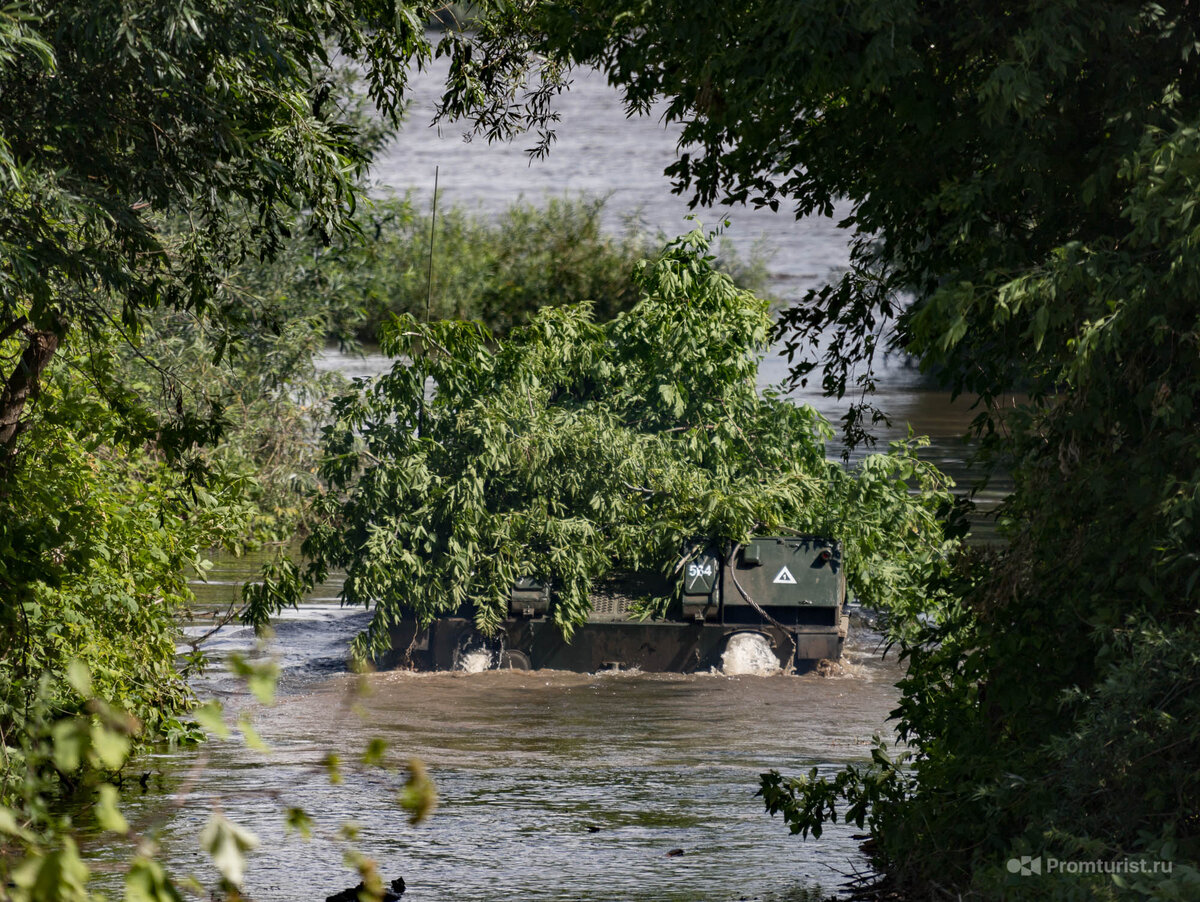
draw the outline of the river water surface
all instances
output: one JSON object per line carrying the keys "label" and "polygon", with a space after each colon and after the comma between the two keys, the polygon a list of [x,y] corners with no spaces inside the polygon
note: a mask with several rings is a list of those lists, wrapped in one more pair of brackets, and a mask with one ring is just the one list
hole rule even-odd
{"label": "river water surface", "polygon": [[[213,809],[254,832],[262,843],[252,855],[245,890],[252,899],[320,899],[357,881],[343,863],[339,828],[348,821],[361,826],[357,847],[376,859],[385,878],[403,875],[410,886],[405,900],[808,900],[864,868],[852,827],[832,826],[818,842],[802,842],[765,814],[755,793],[763,771],[832,773],[839,765],[866,757],[872,734],[881,731],[896,697],[897,664],[877,653],[878,637],[863,626],[852,633],[843,667],[833,675],[759,676],[620,674],[584,675],[557,672],[379,673],[362,678],[343,672],[344,646],[369,614],[341,609],[332,595],[320,595],[279,622],[274,640],[259,655],[274,655],[283,666],[279,700],[269,709],[253,703],[233,680],[216,671],[197,688],[248,714],[272,751],[254,751],[235,739],[146,758],[137,766],[153,774],[145,793],[128,783],[123,807],[135,829],[157,837],[165,863],[178,875],[193,874],[210,886],[216,875],[196,839]],[[387,741],[394,763],[421,758],[436,782],[440,807],[426,823],[411,827],[395,801],[403,775],[354,763],[373,736]],[[283,810],[302,806],[317,821],[312,841],[284,835]],[[200,596],[217,606],[246,573],[224,568]],[[255,648],[248,630],[225,630],[212,649],[217,653]],[[94,865],[115,885],[120,852],[109,847]],[[331,751],[342,756],[343,783],[333,786],[322,763]]]}
{"label": "river water surface", "polygon": [[[273,750],[267,755],[232,741],[154,758],[140,765],[155,772],[149,793],[127,793],[123,802],[131,823],[157,836],[171,870],[211,883],[215,875],[195,840],[214,807],[258,836],[262,845],[252,856],[245,891],[255,899],[320,899],[357,881],[343,864],[338,829],[349,820],[362,827],[357,846],[377,860],[385,877],[405,876],[409,899],[681,900],[806,899],[818,886],[830,890],[863,866],[851,828],[831,827],[818,843],[802,843],[764,813],[756,794],[758,775],[770,767],[794,774],[816,767],[825,772],[865,756],[871,735],[881,729],[895,698],[896,665],[876,655],[872,636],[861,630],[850,643],[844,673],[821,677],[617,674],[592,676],[554,672],[382,673],[365,678],[320,672],[320,665],[295,665],[285,670],[282,697],[272,709],[252,708],[256,726]],[[401,764],[410,756],[422,759],[436,782],[440,805],[428,822],[411,827],[394,800],[401,776],[352,764],[371,736],[385,739]],[[366,620],[331,603],[313,602],[282,624],[275,644],[293,652],[309,647],[319,661],[330,635],[345,639]],[[309,842],[284,835],[282,810],[303,806],[316,820],[315,837]],[[321,763],[331,750],[342,755],[344,783],[332,786]],[[248,705],[220,678],[210,687],[230,705]]]}
{"label": "river water surface", "polygon": [[[334,583],[279,621],[272,642],[258,651],[248,630],[225,627],[207,646],[217,659],[234,649],[277,658],[282,668],[279,701],[271,708],[258,707],[235,681],[218,670],[196,682],[198,691],[252,714],[271,754],[231,741],[148,757],[138,765],[149,775],[145,792],[128,783],[123,802],[134,827],[156,837],[173,872],[214,880],[196,836],[214,808],[259,836],[245,885],[248,896],[263,900],[316,900],[354,883],[336,832],[346,820],[359,824],[358,846],[378,860],[384,879],[404,875],[409,900],[809,900],[865,868],[852,827],[834,826],[818,841],[803,842],[765,814],[756,793],[760,772],[828,772],[867,756],[872,733],[888,734],[900,668],[878,652],[878,636],[860,625],[851,631],[844,669],[832,675],[764,676],[522,673],[350,675],[344,665],[348,640],[366,624],[369,612],[340,608]],[[445,199],[493,215],[518,197],[531,201],[566,191],[609,195],[606,213],[615,229],[629,216],[670,235],[689,228],[686,204],[671,193],[661,169],[673,158],[677,134],[653,118],[627,121],[615,95],[596,74],[582,76],[565,100],[560,142],[547,162],[529,165],[520,148],[463,142],[452,126],[438,133],[425,128],[438,72],[418,80],[411,123],[375,172],[382,186],[428,199],[436,164]],[[771,249],[771,291],[787,300],[818,284],[846,263],[846,237],[830,219],[795,222],[789,215],[737,209],[727,237],[743,254],[764,243]],[[960,436],[972,411],[928,387],[899,361],[890,362],[880,401],[896,419],[882,438],[904,436],[910,423],[934,439],[929,455],[961,481],[971,478]],[[427,823],[411,827],[394,801],[401,775],[350,766],[372,736],[387,740],[398,763],[415,756],[425,763],[437,785],[441,806]],[[208,584],[198,586],[198,611],[222,609],[261,561],[221,559]],[[312,841],[284,835],[282,810],[292,805],[308,810],[318,825]],[[383,361],[330,355],[324,364],[355,376],[376,372]],[[117,887],[120,851],[107,846],[93,853],[101,879]],[[344,782],[331,786],[321,762],[331,750],[343,757]],[[762,385],[777,383],[787,374],[783,360],[771,356],[763,362]],[[834,421],[843,405],[801,392]],[[702,214],[713,224],[724,212]]]}

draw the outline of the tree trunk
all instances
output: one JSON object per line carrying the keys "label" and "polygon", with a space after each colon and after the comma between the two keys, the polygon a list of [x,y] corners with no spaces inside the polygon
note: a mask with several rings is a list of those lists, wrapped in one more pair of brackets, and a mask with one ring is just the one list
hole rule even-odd
{"label": "tree trunk", "polygon": [[17,365],[5,384],[0,400],[0,449],[8,452],[29,423],[21,418],[27,401],[37,395],[42,373],[57,350],[61,336],[59,332],[47,330],[26,330],[29,341]]}

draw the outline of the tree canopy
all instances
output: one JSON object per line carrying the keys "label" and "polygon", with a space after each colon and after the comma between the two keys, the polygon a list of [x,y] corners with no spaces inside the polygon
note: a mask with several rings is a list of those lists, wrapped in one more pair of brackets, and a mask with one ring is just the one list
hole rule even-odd
{"label": "tree canopy", "polygon": [[[114,329],[134,342],[146,312],[162,307],[213,314],[213,328],[248,317],[254,299],[227,282],[225,274],[248,258],[271,257],[295,227],[326,237],[350,229],[359,185],[378,133],[348,107],[342,73],[351,66],[385,122],[398,122],[409,69],[428,60],[434,51],[424,28],[434,6],[363,0],[291,3],[281,6],[207,0],[146,4],[107,2],[30,2],[0,10],[0,336],[11,354],[0,399],[0,446],[7,455],[27,425],[26,406],[55,351],[69,333],[83,338]],[[447,31],[439,49],[452,55],[456,35]],[[204,438],[193,429],[183,439]]]}
{"label": "tree canopy", "polygon": [[[607,323],[594,323],[589,305],[543,308],[530,323],[499,342],[477,323],[394,321],[382,348],[397,359],[390,372],[335,403],[336,422],[327,430],[322,475],[331,489],[322,505],[329,515],[303,546],[313,565],[292,592],[337,568],[346,571],[343,599],[375,608],[374,622],[357,650],[365,658],[388,648],[388,630],[406,616],[424,622],[469,608],[480,631],[491,633],[508,614],[510,591],[517,578],[531,573],[556,585],[554,620],[567,636],[588,617],[592,585],[620,570],[672,574],[690,554],[781,530],[838,537],[843,542],[849,583],[859,598],[889,609],[923,610],[931,574],[941,572],[953,543],[944,538],[937,513],[951,502],[945,478],[902,443],[890,453],[869,456],[852,471],[824,458],[829,426],[812,408],[756,393],[756,373],[772,327],[767,304],[714,269],[704,234],[694,231],[638,267],[639,303]],[[280,586],[249,587],[252,619],[268,616]],[[645,613],[663,615],[668,598]]]}
{"label": "tree canopy", "polygon": [[[874,387],[873,360],[889,344],[916,356],[930,377],[983,398],[977,427],[992,465],[1011,470],[1016,488],[1000,514],[1005,548],[963,556],[941,624],[904,643],[909,667],[896,727],[914,755],[909,770],[880,750],[874,764],[828,782],[814,778],[765,785],[770,806],[805,833],[838,816],[871,821],[876,861],[896,879],[999,891],[1019,879],[1004,868],[1015,853],[1083,858],[1175,858],[1175,873],[1124,881],[1127,889],[1171,898],[1196,891],[1199,850],[1196,718],[1188,693],[1165,688],[1196,686],[1200,448],[1194,417],[1200,398],[1200,321],[1196,299],[1195,173],[1200,170],[1199,15],[1190,2],[1044,2],[1011,4],[882,0],[639,4],[577,1],[511,5],[508,28],[565,65],[598,65],[637,112],[663,96],[667,119],[683,124],[679,158],[667,171],[694,200],[790,206],[796,213],[830,215],[840,201],[852,236],[851,266],[841,278],[801,299],[779,324],[802,380],[821,365],[825,390],[837,395]],[[1121,892],[1121,879],[1059,876],[1023,886],[1051,896]],[[872,411],[862,408],[846,422],[852,438],[862,439]],[[1004,409],[996,399],[1016,389],[1027,401]],[[499,58],[509,51],[502,30],[492,43]]]}

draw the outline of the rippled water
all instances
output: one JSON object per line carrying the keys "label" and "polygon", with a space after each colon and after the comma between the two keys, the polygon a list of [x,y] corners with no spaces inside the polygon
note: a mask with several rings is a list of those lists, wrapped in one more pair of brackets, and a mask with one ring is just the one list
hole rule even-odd
{"label": "rippled water", "polygon": [[[815,843],[791,837],[754,797],[759,774],[770,767],[794,774],[816,767],[823,774],[866,756],[871,734],[888,731],[887,718],[897,699],[898,664],[877,654],[877,637],[859,625],[851,629],[844,666],[831,675],[763,676],[524,673],[380,673],[360,680],[344,671],[348,640],[367,623],[369,612],[339,608],[336,582],[278,621],[274,641],[255,654],[276,656],[283,668],[279,704],[259,710],[230,678],[217,671],[196,682],[198,692],[253,711],[259,730],[275,750],[267,756],[230,741],[146,758],[136,766],[149,774],[147,791],[127,783],[123,801],[134,827],[156,836],[172,872],[214,879],[195,838],[213,807],[257,833],[262,842],[252,858],[246,892],[259,900],[320,899],[357,881],[343,864],[336,829],[349,818],[361,825],[360,847],[379,860],[384,877],[405,876],[409,900],[807,900],[865,866],[851,829],[838,824]],[[530,165],[519,149],[463,142],[452,126],[440,136],[417,126],[430,115],[437,71],[418,80],[411,123],[376,172],[387,186],[428,198],[437,164],[445,199],[495,214],[520,195],[531,201],[566,191],[608,195],[610,227],[630,216],[672,234],[688,228],[685,201],[673,195],[660,171],[672,158],[678,133],[652,118],[627,122],[614,94],[594,75],[583,75],[565,100],[560,142],[547,162]],[[772,291],[793,298],[846,263],[845,236],[826,218],[797,223],[789,215],[735,208],[727,238],[744,254],[764,240],[771,249]],[[961,482],[971,477],[960,435],[973,412],[928,388],[899,361],[888,370],[879,399],[896,420],[882,438],[902,437],[910,423],[935,439],[929,454]],[[394,803],[399,776],[348,767],[343,785],[330,786],[319,763],[331,749],[350,762],[373,735],[387,739],[399,761],[415,755],[427,763],[442,800],[429,822],[412,828]],[[198,587],[198,611],[221,609],[256,571],[259,559],[220,560],[209,585]],[[310,844],[283,834],[281,810],[294,804],[312,812],[319,834]],[[255,648],[249,630],[224,628],[207,646],[216,655]],[[91,845],[102,880],[116,893],[122,849]],[[358,376],[377,371],[381,361],[330,355],[324,364]],[[809,390],[796,394],[837,422],[843,407]],[[778,383],[787,374],[783,360],[770,356],[762,365],[761,384]],[[725,211],[703,216],[713,224]]]}
{"label": "rippled water", "polygon": [[847,211],[839,207],[834,218],[812,217],[798,223],[790,213],[738,206],[690,210],[687,198],[674,194],[662,171],[675,160],[680,128],[663,124],[660,109],[647,116],[627,118],[617,95],[594,70],[578,73],[572,89],[562,98],[558,139],[547,159],[531,162],[524,151],[533,141],[491,146],[483,140],[463,141],[463,127],[449,123],[438,130],[422,127],[432,119],[446,60],[438,60],[427,74],[415,81],[407,126],[374,169],[382,190],[413,191],[419,203],[429,204],[437,166],[440,200],[487,214],[499,214],[517,198],[533,203],[564,194],[609,198],[604,211],[608,228],[619,229],[631,221],[648,230],[672,236],[695,228],[685,217],[694,212],[707,229],[730,220],[725,239],[746,259],[757,250],[771,252],[770,271],[773,292],[788,299],[819,285],[847,262],[847,236],[835,223]]}
{"label": "rippled water", "polygon": [[[252,856],[246,890],[255,899],[321,898],[353,883],[335,834],[350,819],[362,826],[359,847],[377,859],[384,877],[405,876],[409,899],[682,900],[807,899],[817,886],[832,890],[863,864],[850,828],[834,827],[817,843],[802,844],[766,815],[755,796],[758,775],[770,767],[796,774],[814,767],[825,773],[861,756],[894,702],[898,665],[875,654],[875,636],[863,628],[852,634],[844,666],[836,675],[772,676],[609,674],[591,676],[556,672],[378,673],[360,681],[325,656],[365,624],[366,612],[344,610],[327,601],[310,603],[281,622],[271,649],[285,665],[281,699],[272,709],[255,705],[226,677],[214,676],[206,687],[233,708],[249,710],[272,751],[268,756],[228,741],[146,759],[138,764],[153,774],[148,793],[128,788],[122,801],[134,828],[158,836],[166,863],[177,876],[191,872],[209,884],[215,877],[195,839],[213,808],[257,833],[263,844]],[[414,755],[426,763],[437,784],[441,804],[428,823],[410,827],[394,800],[401,776],[351,764],[372,736],[386,739],[399,763]],[[312,842],[284,836],[281,811],[290,805],[306,808],[318,823]],[[320,762],[333,749],[346,761],[344,783],[331,787]],[[224,650],[252,647],[251,635],[234,630],[222,640]],[[100,871],[120,860],[116,849],[96,853]],[[228,587],[215,587],[206,599],[217,604]]]}

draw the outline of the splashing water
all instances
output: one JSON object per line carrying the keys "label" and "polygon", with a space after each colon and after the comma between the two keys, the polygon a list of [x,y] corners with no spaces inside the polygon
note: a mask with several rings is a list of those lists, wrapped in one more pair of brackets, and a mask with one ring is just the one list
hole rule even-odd
{"label": "splashing water", "polygon": [[767,638],[760,633],[745,632],[732,635],[727,642],[722,658],[721,671],[727,675],[765,675],[777,673],[781,668]]}
{"label": "splashing water", "polygon": [[456,656],[455,665],[455,670],[470,673],[481,673],[494,668],[493,654],[487,648],[475,648],[461,652]]}

